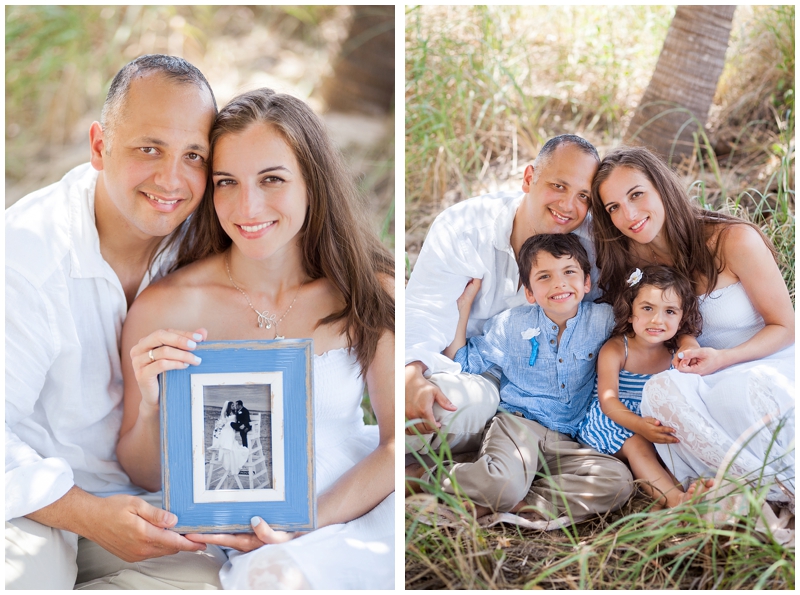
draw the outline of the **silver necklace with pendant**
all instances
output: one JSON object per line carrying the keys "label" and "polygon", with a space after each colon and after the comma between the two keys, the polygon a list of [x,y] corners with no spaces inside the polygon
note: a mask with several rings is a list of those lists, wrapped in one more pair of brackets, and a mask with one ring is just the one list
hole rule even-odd
{"label": "silver necklace with pendant", "polygon": [[230,251],[225,259],[226,269],[229,279],[232,284],[245,298],[249,306],[257,315],[257,324],[259,328],[265,328],[268,330],[275,326],[275,335],[274,339],[279,340],[285,339],[286,337],[278,334],[278,326],[283,320],[292,308],[297,299],[300,290],[305,283],[304,281],[298,288],[290,305],[280,318],[276,320],[276,314],[270,314],[268,310],[258,311],[253,305],[249,297],[235,282],[232,277],[229,266],[230,258]]}
{"label": "silver necklace with pendant", "polygon": [[653,257],[653,264],[658,265],[659,265],[658,259],[654,250],[652,246],[648,243],[648,247]]}

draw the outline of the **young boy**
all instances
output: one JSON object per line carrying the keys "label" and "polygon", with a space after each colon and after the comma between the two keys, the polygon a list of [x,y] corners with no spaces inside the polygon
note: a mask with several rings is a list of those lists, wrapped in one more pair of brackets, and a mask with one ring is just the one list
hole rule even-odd
{"label": "young boy", "polygon": [[[447,464],[450,475],[476,506],[476,517],[493,512],[534,510],[534,518],[555,518],[567,513],[574,519],[621,505],[630,491],[629,485],[600,485],[602,474],[598,481],[596,495],[578,489],[576,480],[590,468],[611,464],[610,457],[578,443],[573,438],[589,404],[595,379],[595,361],[598,352],[609,336],[614,324],[611,306],[581,301],[590,288],[590,265],[585,249],[573,234],[535,235],[524,243],[518,256],[520,275],[529,305],[502,312],[487,322],[483,334],[466,341],[466,320],[480,281],[472,281],[459,301],[460,320],[454,341],[443,353],[460,364],[466,373],[480,374],[496,367],[500,370],[500,409],[485,431],[478,459],[472,463]],[[454,493],[451,478],[446,478],[442,485],[445,491]],[[607,481],[619,482],[613,475]]]}

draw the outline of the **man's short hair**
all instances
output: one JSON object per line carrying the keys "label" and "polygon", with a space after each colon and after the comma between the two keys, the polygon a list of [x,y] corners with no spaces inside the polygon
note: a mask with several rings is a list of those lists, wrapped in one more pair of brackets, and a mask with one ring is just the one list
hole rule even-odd
{"label": "man's short hair", "polygon": [[517,259],[521,281],[527,290],[532,291],[530,284],[530,274],[539,254],[544,251],[557,258],[566,256],[575,259],[583,271],[585,275],[590,275],[591,267],[587,252],[576,235],[570,234],[537,234],[527,239],[520,250]]}
{"label": "man's short hair", "polygon": [[122,110],[131,84],[134,79],[153,73],[158,73],[170,80],[180,84],[194,84],[201,88],[206,88],[211,96],[215,111],[217,111],[215,96],[208,82],[200,70],[182,58],[158,54],[149,54],[137,58],[127,64],[117,73],[112,82],[101,112],[101,124],[106,135],[111,137],[114,124]]}
{"label": "man's short hair", "polygon": [[242,405],[243,407],[243,401],[241,400],[237,400],[236,403],[238,405]]}
{"label": "man's short hair", "polygon": [[541,172],[549,162],[556,148],[563,144],[572,145],[581,151],[593,157],[599,165],[600,159],[597,149],[589,142],[583,138],[573,134],[563,134],[549,139],[542,148],[533,163],[534,171],[534,175],[533,184],[537,181]]}

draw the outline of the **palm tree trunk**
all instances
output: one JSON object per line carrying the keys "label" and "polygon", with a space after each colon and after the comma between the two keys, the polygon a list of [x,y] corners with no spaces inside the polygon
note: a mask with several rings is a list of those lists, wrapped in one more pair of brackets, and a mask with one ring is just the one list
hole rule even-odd
{"label": "palm tree trunk", "polygon": [[703,129],[724,64],[735,6],[678,6],[666,38],[653,75],[624,137],[625,143],[643,145],[673,162],[693,152],[693,133]]}

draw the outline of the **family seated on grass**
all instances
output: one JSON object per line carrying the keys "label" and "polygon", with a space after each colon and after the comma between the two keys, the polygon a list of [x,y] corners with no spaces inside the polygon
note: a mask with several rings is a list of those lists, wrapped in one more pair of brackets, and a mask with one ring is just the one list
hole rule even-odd
{"label": "family seated on grass", "polygon": [[[502,193],[473,198],[444,211],[433,224],[407,288],[406,416],[413,421],[406,447],[407,473],[426,489],[467,495],[479,518],[491,512],[512,512],[559,526],[618,508],[632,495],[631,474],[659,506],[675,507],[710,490],[721,466],[727,481],[761,482],[769,489],[767,500],[794,500],[794,312],[769,242],[755,226],[732,216],[701,210],[690,203],[673,172],[646,149],[622,147],[600,162],[594,147],[579,137],[564,134],[549,141],[524,176],[523,195]],[[593,235],[603,304],[593,303],[592,278],[590,228]],[[454,460],[433,461],[444,440]],[[592,227],[586,220],[591,201]]]}

